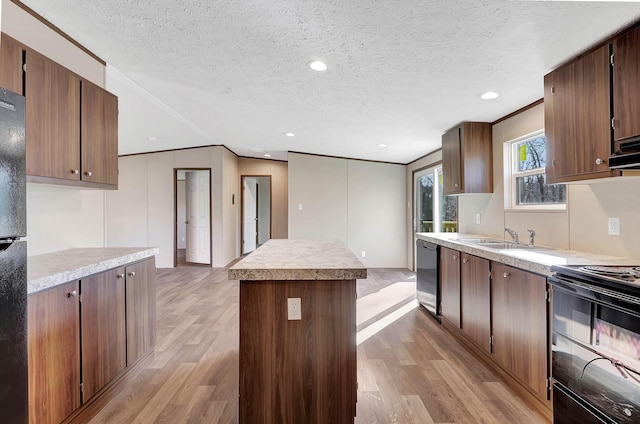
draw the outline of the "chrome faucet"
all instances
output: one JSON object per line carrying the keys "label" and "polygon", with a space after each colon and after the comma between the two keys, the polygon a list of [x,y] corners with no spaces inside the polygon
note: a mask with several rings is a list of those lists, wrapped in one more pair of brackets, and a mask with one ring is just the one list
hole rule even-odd
{"label": "chrome faucet", "polygon": [[509,228],[506,228],[505,226],[505,232],[507,232],[511,237],[513,242],[517,243],[519,242],[519,238],[517,232]]}
{"label": "chrome faucet", "polygon": [[530,237],[529,241],[529,245],[532,246],[534,245],[534,238],[536,234],[535,231],[529,228],[527,228],[527,230],[529,233],[529,237]]}

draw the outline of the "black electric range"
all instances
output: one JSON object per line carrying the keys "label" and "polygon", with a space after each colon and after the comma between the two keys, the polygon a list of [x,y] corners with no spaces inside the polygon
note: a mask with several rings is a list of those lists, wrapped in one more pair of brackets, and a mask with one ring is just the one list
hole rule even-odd
{"label": "black electric range", "polygon": [[555,274],[548,278],[552,293],[552,370],[554,417],[554,424],[621,423],[640,423],[640,266],[592,266],[564,265],[550,268]]}

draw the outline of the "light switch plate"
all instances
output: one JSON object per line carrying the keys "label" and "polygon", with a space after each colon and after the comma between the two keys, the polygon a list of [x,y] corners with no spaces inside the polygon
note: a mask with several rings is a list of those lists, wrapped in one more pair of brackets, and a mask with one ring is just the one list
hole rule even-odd
{"label": "light switch plate", "polygon": [[612,236],[620,236],[620,219],[616,217],[611,217],[609,218],[608,219],[608,234]]}
{"label": "light switch plate", "polygon": [[481,215],[482,214],[478,213],[476,215],[476,224],[481,224]]}

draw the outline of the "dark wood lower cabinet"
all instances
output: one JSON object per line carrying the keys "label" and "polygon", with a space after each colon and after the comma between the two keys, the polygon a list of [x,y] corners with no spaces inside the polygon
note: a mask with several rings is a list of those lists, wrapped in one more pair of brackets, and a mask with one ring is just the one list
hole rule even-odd
{"label": "dark wood lower cabinet", "polygon": [[127,366],[131,366],[155,346],[156,338],[156,276],[155,259],[152,258],[126,267],[126,292],[127,340]]}
{"label": "dark wood lower cabinet", "polygon": [[461,297],[461,327],[463,332],[483,349],[487,352],[491,352],[491,300],[490,279],[489,275],[490,269],[490,261],[486,259],[481,258],[464,253],[461,254],[462,259],[460,275]]}
{"label": "dark wood lower cabinet", "polygon": [[82,402],[86,402],[108,383],[121,373],[126,367],[125,296],[124,268],[117,268],[82,280],[81,285],[82,297],[81,306],[82,328],[81,333],[82,339]]}
{"label": "dark wood lower cabinet", "polygon": [[460,298],[460,252],[447,248],[441,247],[440,267],[441,279],[441,316],[457,328],[460,328],[461,323]]}
{"label": "dark wood lower cabinet", "polygon": [[[240,423],[292,423],[332,423],[339,424],[354,422],[357,388],[357,362],[355,296],[355,280],[334,281],[319,280],[315,281],[240,281],[240,392],[239,413]],[[289,321],[287,314],[287,298],[301,298],[301,320]]]}
{"label": "dark wood lower cabinet", "polygon": [[58,424],[80,407],[80,362],[79,291],[79,281],[74,281],[28,297],[28,353],[29,375],[29,422],[35,424]]}
{"label": "dark wood lower cabinet", "polygon": [[28,305],[29,420],[31,424],[58,424],[77,415],[80,407],[95,397],[110,383],[126,372],[126,368],[131,366],[152,351],[156,340],[156,280],[155,257],[136,263],[104,272],[29,295]]}
{"label": "dark wood lower cabinet", "polygon": [[492,298],[493,328],[494,343],[493,348],[493,355],[496,362],[511,374],[538,397],[547,401],[549,392],[546,385],[548,373],[548,313],[548,303],[546,299],[546,281],[544,277],[499,263],[493,262]]}

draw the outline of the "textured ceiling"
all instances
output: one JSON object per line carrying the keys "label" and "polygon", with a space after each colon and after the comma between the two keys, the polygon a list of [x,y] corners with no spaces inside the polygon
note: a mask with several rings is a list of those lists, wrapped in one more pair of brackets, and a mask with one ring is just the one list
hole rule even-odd
{"label": "textured ceiling", "polygon": [[[261,156],[250,148],[264,149],[276,158],[286,158],[286,150],[406,163],[440,147],[441,133],[462,120],[493,121],[543,97],[543,75],[567,59],[640,17],[640,2],[525,1],[331,0],[306,1],[302,0],[91,0],[27,0],[23,2],[108,62],[111,66],[172,109],[181,120],[177,128],[140,121],[134,136],[120,137],[120,154],[169,149],[198,144],[224,144],[242,156]],[[325,60],[329,68],[324,74],[311,71],[305,64],[316,57]],[[488,90],[500,92],[499,99],[482,102],[477,95]],[[120,115],[122,121],[134,127],[137,120]],[[196,138],[185,134],[185,123],[196,133]],[[378,143],[389,144],[386,149],[377,148]],[[283,136],[288,131],[297,135],[293,138]],[[159,137],[150,142],[146,136]]]}

